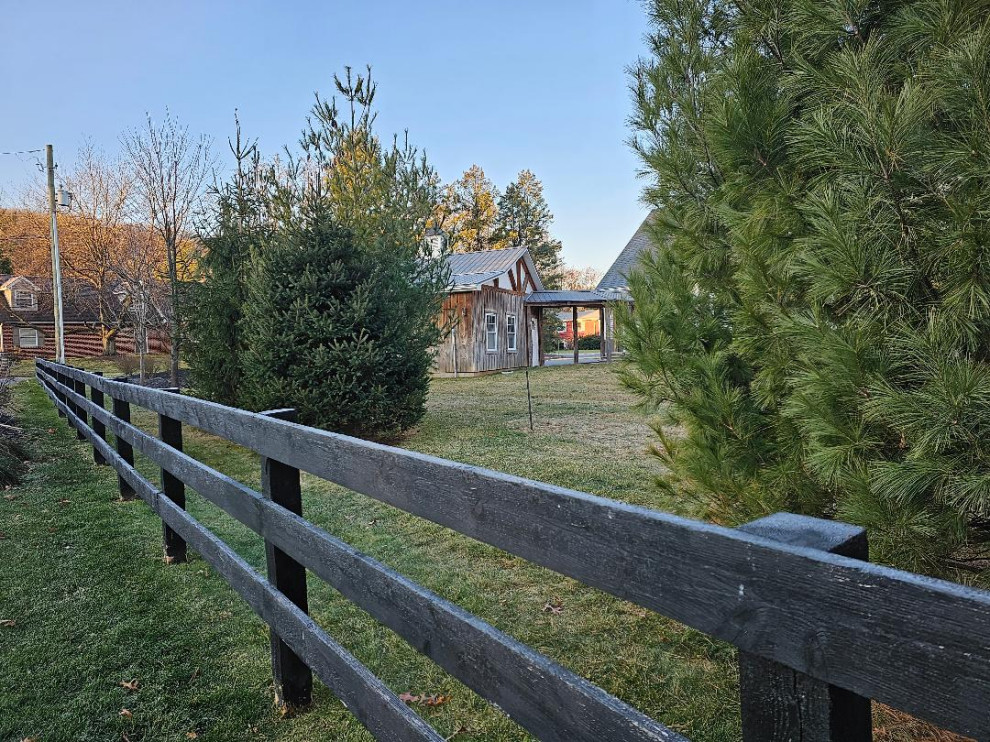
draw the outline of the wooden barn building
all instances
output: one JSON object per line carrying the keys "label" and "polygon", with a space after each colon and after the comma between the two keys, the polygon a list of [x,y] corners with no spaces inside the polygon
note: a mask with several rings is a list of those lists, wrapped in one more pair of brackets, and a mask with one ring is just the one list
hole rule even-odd
{"label": "wooden barn building", "polygon": [[[0,274],[0,354],[8,358],[55,358],[55,330],[53,292],[50,279]],[[109,298],[101,322],[99,297],[92,286],[84,281],[65,279],[63,283],[63,310],[64,342],[67,358],[105,355],[105,340],[109,341],[112,351],[118,353],[136,353],[134,329],[125,323],[123,296],[116,294]],[[168,351],[168,339],[163,333],[148,332],[147,353],[163,353]]]}
{"label": "wooden barn building", "polygon": [[451,289],[443,304],[443,320],[450,324],[450,333],[437,349],[435,374],[439,376],[473,375],[539,364],[539,335],[536,312],[526,306],[525,298],[534,292],[543,290],[543,283],[527,248],[519,247],[503,249],[450,254],[447,259],[450,270]]}

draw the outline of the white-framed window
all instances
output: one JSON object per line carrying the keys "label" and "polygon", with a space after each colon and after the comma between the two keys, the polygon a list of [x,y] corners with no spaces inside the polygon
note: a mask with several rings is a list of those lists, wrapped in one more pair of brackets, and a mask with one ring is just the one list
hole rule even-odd
{"label": "white-framed window", "polygon": [[493,312],[485,312],[485,319],[486,345],[486,352],[498,352],[498,334],[497,315]]}
{"label": "white-framed window", "polygon": [[13,290],[13,301],[14,309],[28,310],[36,308],[36,298],[34,293],[30,291],[20,290]]}
{"label": "white-framed window", "polygon": [[36,348],[40,346],[40,336],[38,330],[31,328],[22,328],[18,328],[18,346],[25,348]]}
{"label": "white-framed window", "polygon": [[506,337],[507,351],[512,352],[517,352],[517,319],[515,315],[509,314],[506,319],[507,321],[507,330]]}

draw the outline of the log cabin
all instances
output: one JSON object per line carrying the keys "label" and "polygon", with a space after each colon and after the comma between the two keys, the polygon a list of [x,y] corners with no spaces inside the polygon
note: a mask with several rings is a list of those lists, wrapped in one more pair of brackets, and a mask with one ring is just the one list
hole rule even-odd
{"label": "log cabin", "polygon": [[[0,354],[8,358],[55,358],[55,330],[53,292],[50,279],[46,278],[0,274]],[[109,353],[137,353],[134,328],[124,322],[123,301],[119,291],[108,297],[102,320],[97,292],[88,282],[68,278],[63,280],[63,320],[66,358],[98,356]],[[168,338],[163,332],[149,331],[145,342],[148,353],[163,353],[168,351]]]}

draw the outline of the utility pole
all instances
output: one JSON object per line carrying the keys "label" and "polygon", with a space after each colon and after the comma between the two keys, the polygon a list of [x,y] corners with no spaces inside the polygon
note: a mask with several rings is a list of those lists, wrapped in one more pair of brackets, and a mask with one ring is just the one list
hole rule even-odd
{"label": "utility pole", "polygon": [[46,145],[47,179],[51,223],[53,304],[54,309],[56,362],[65,364],[64,331],[62,297],[62,287],[57,224],[57,207],[55,189],[55,180],[53,151],[52,144]]}

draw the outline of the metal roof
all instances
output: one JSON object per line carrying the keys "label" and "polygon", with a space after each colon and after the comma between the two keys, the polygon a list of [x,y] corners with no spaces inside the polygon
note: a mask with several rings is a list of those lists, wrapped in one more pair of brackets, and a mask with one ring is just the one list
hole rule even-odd
{"label": "metal roof", "polygon": [[452,290],[474,287],[500,276],[515,266],[518,260],[522,259],[526,261],[531,276],[538,291],[543,288],[540,277],[528,249],[523,246],[502,249],[452,253],[447,256],[447,264],[450,269]]}
{"label": "metal roof", "polygon": [[627,277],[630,271],[637,267],[642,253],[649,249],[653,249],[654,244],[648,233],[648,227],[654,216],[655,212],[651,212],[646,218],[631,238],[598,284],[596,290],[607,295],[612,299],[629,299]]}
{"label": "metal roof", "polygon": [[558,305],[566,306],[571,305],[583,306],[588,305],[599,305],[609,301],[608,297],[595,290],[561,290],[559,291],[538,291],[527,296],[525,300],[526,304],[549,306]]}

